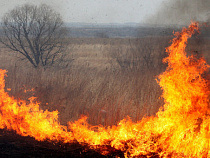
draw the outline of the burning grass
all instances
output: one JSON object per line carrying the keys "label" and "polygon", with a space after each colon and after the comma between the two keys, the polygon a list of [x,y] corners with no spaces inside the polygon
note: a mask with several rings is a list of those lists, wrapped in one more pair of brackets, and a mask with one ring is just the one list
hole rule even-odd
{"label": "burning grass", "polygon": [[54,142],[71,143],[75,141],[82,145],[87,144],[89,148],[98,151],[103,155],[111,155],[112,152],[118,151],[123,152],[125,157],[139,157],[143,156],[148,157],[210,157],[210,146],[209,141],[210,135],[209,131],[210,127],[209,122],[210,118],[209,103],[209,95],[210,91],[209,86],[209,76],[208,72],[209,66],[203,58],[199,58],[195,56],[187,56],[185,49],[187,44],[187,40],[198,30],[198,23],[192,23],[188,28],[184,28],[181,33],[176,33],[171,45],[166,49],[168,56],[164,60],[168,65],[167,70],[158,77],[158,82],[163,91],[164,105],[154,117],[147,117],[135,123],[129,118],[121,120],[118,125],[105,127],[101,126],[93,126],[87,123],[85,116],[74,122],[69,122],[67,126],[62,126],[58,120],[58,111],[49,112],[48,110],[44,111],[39,108],[39,103],[34,102],[32,97],[28,105],[24,100],[19,101],[10,96],[5,92],[4,81],[5,70],[0,70],[0,97],[1,103],[0,108],[1,112],[0,117],[0,128],[15,131],[18,135],[34,137],[37,140],[42,141],[46,140]]}

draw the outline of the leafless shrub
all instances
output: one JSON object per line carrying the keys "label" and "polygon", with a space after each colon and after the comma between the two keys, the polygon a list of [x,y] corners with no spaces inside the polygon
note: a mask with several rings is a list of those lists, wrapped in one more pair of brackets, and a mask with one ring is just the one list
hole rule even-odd
{"label": "leafless shrub", "polygon": [[55,64],[57,62],[65,57],[64,49],[65,33],[66,32],[63,26],[63,22],[61,16],[50,8],[50,7],[44,4],[37,6],[27,4],[20,7],[15,8],[6,14],[4,16],[2,20],[3,34],[0,39],[0,42],[5,46],[14,52],[21,54],[20,59],[26,59],[36,68],[41,65],[43,67]]}

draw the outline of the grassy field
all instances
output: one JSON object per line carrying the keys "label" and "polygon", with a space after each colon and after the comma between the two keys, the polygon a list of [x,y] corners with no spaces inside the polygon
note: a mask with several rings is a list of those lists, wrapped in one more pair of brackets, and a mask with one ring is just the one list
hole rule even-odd
{"label": "grassy field", "polygon": [[[34,95],[40,103],[42,109],[57,110],[60,112],[60,119],[62,124],[78,119],[82,115],[90,116],[88,120],[91,124],[111,125],[115,124],[128,115],[132,120],[137,121],[144,117],[154,115],[163,104],[163,99],[161,99],[161,89],[155,80],[159,74],[165,70],[166,66],[161,62],[165,55],[165,47],[169,46],[172,37],[145,37],[137,39],[130,39],[126,38],[122,39],[96,38],[76,38],[68,39],[69,44],[66,50],[67,56],[63,62],[46,69],[41,68],[35,69],[25,60],[19,59],[19,56],[1,47],[0,52],[0,68],[8,71],[6,80],[6,84],[9,94],[19,99],[26,99]],[[187,48],[188,52],[193,53],[197,51],[200,56],[204,56],[209,64],[210,62],[210,56],[208,53],[210,49],[209,43],[210,39],[206,38],[192,38]]]}

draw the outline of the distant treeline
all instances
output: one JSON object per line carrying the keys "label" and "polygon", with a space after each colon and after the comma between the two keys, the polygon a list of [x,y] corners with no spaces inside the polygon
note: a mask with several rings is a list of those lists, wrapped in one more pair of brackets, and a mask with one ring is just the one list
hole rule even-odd
{"label": "distant treeline", "polygon": [[[172,33],[182,29],[182,27],[178,26],[177,27],[173,25],[174,26],[124,26],[122,25],[118,26],[100,25],[82,26],[84,25],[70,26],[69,25],[65,27],[67,28],[68,32],[67,36],[73,38],[140,38],[148,36],[170,36],[174,34]],[[202,27],[201,30],[201,35],[204,37],[210,37],[210,27]],[[0,28],[0,35],[2,35],[2,28]]]}
{"label": "distant treeline", "polygon": [[[79,38],[84,37],[91,38],[89,37],[104,38],[127,38],[125,37],[132,38],[139,38],[147,36],[172,36],[174,31],[178,31],[182,29],[181,27],[171,26],[173,27],[168,27],[162,26],[164,27],[158,26],[159,27],[149,26],[139,26],[141,27],[135,26],[130,27],[128,26],[123,27],[123,26],[118,27],[102,26],[87,27],[83,26],[84,27],[67,27],[69,33],[68,36],[70,37]],[[205,37],[210,37],[210,28],[208,27],[202,27],[201,30],[201,35]]]}
{"label": "distant treeline", "polygon": [[91,27],[70,27],[66,28],[69,30],[69,37],[73,37],[77,38],[84,37],[89,37],[108,38],[124,38],[128,37],[132,38],[136,38],[148,36],[165,36],[172,35],[173,30],[179,30],[176,28],[156,27]]}

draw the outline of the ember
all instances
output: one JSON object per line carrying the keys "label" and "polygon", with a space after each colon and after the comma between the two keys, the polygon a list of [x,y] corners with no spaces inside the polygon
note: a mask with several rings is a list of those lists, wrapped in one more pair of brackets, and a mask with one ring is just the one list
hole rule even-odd
{"label": "ember", "polygon": [[5,70],[0,70],[0,112],[0,128],[13,131],[22,136],[29,136],[34,138],[39,141],[60,142],[70,144],[76,141],[81,145],[88,145],[88,150],[95,150],[99,152],[103,155],[111,155],[118,152],[125,155],[115,154],[115,156],[132,157],[142,156],[149,157],[210,157],[210,146],[209,142],[210,138],[210,124],[209,97],[210,93],[207,72],[209,67],[203,58],[198,58],[194,56],[187,56],[185,49],[188,40],[198,29],[198,23],[193,22],[188,28],[184,28],[181,33],[176,33],[171,45],[166,50],[168,56],[162,61],[168,63],[167,70],[158,77],[158,82],[163,90],[163,96],[165,103],[155,117],[145,118],[136,123],[132,122],[129,118],[122,120],[117,126],[107,127],[100,126],[94,127],[88,124],[85,116],[77,121],[68,123],[68,127],[60,124],[58,120],[58,111],[52,111],[52,112],[40,110],[39,103],[34,102],[33,98],[30,98],[30,103],[28,104],[24,101],[18,101],[5,92],[4,76],[6,72]]}

